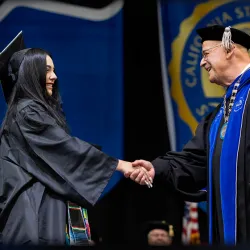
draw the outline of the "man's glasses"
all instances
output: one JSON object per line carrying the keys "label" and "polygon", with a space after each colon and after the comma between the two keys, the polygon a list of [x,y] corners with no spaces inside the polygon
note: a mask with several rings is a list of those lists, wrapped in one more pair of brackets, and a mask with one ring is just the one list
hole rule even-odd
{"label": "man's glasses", "polygon": [[215,49],[223,45],[222,44],[221,42],[220,44],[218,44],[210,48],[203,51],[202,54],[203,59],[206,60],[209,53],[210,53]]}

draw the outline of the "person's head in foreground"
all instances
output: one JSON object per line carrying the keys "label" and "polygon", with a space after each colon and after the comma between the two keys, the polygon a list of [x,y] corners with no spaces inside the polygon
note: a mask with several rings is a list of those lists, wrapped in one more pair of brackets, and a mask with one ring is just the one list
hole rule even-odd
{"label": "person's head in foreground", "polygon": [[147,241],[148,245],[153,246],[167,246],[172,244],[173,230],[173,226],[168,224],[164,221],[151,221],[146,224],[146,228],[145,232],[147,236]]}

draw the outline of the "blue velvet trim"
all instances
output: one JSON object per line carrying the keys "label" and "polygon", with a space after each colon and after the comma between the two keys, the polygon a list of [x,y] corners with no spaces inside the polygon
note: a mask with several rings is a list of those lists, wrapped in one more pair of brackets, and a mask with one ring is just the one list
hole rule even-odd
{"label": "blue velvet trim", "polygon": [[[237,169],[238,153],[240,142],[241,130],[246,100],[247,99],[250,87],[249,83],[250,77],[250,72],[249,70],[242,76],[241,82],[228,123],[226,134],[222,145],[222,149],[220,161],[220,186],[221,202],[224,236],[224,240],[225,244],[236,245],[237,233]],[[217,136],[220,123],[223,116],[224,109],[222,104],[222,107],[215,118],[211,126],[209,134],[209,141],[210,145],[209,154],[209,222],[209,242],[212,243],[212,232],[213,228],[212,221],[212,182],[213,178],[212,177],[212,160]],[[227,91],[227,97],[231,96],[232,90],[238,78],[237,78]]]}
{"label": "blue velvet trim", "polygon": [[226,244],[232,245],[236,244],[237,224],[237,167],[239,146],[240,144],[241,130],[245,105],[249,90],[249,85],[243,87],[236,97],[235,102],[229,120],[226,134],[223,143],[220,161],[220,184],[221,202],[222,214],[224,230],[224,240]]}

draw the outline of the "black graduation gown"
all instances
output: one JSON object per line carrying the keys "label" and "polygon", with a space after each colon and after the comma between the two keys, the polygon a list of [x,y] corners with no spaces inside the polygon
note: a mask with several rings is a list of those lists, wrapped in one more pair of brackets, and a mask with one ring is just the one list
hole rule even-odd
{"label": "black graduation gown", "polygon": [[96,203],[102,192],[116,168],[118,163],[118,160],[109,156],[87,143],[77,138],[72,137],[57,125],[54,119],[50,116],[42,105],[32,100],[23,100],[18,105],[18,110],[16,118],[9,129],[9,134],[3,134],[1,139],[0,158],[0,239],[3,244],[41,244],[60,245],[65,244],[66,212],[66,202],[69,200],[83,207],[87,208]]}
{"label": "black graduation gown", "polygon": [[[198,126],[194,136],[185,146],[181,152],[169,152],[164,155],[157,158],[151,163],[155,166],[156,176],[164,179],[183,195],[184,200],[196,202],[206,200],[209,194],[199,190],[208,186],[207,184],[211,181],[214,189],[213,196],[213,209],[212,213],[213,219],[213,231],[213,235],[217,234],[213,239],[213,243],[223,244],[223,229],[220,194],[220,166],[219,159],[221,151],[221,145],[219,136],[217,136],[217,145],[213,157],[213,176],[212,180],[208,179],[209,139],[209,130],[212,122],[220,107],[217,107],[214,111],[205,118]],[[243,117],[242,133],[239,150],[237,165],[237,243],[250,243],[250,154],[250,99],[248,97]]]}

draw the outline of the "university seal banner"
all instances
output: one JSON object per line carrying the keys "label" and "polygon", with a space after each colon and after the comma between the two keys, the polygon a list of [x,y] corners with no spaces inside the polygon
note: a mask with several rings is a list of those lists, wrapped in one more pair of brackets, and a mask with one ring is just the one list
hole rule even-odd
{"label": "university seal banner", "polygon": [[[39,47],[49,51],[53,56],[63,101],[63,106],[72,134],[88,142],[101,145],[103,151],[115,157],[123,158],[123,35],[122,23],[123,7],[123,0],[116,1],[100,9],[95,9],[53,1],[21,0],[6,0],[0,7],[0,51],[16,36],[19,31],[23,31],[26,47]],[[0,120],[4,116],[6,108],[2,92],[0,90]],[[107,188],[106,192],[118,182],[122,175],[116,172]]]}
{"label": "university seal banner", "polygon": [[188,140],[192,137],[199,122],[221,102],[224,92],[223,88],[209,82],[207,72],[200,68],[201,55],[201,41],[199,37],[196,33],[196,29],[207,26],[217,24],[237,28],[249,32],[250,30],[250,3],[247,1],[212,0],[208,1],[172,1],[160,0],[158,6],[162,69],[163,75],[166,106],[168,117],[168,122],[171,127],[170,134],[172,149],[181,150]]}

